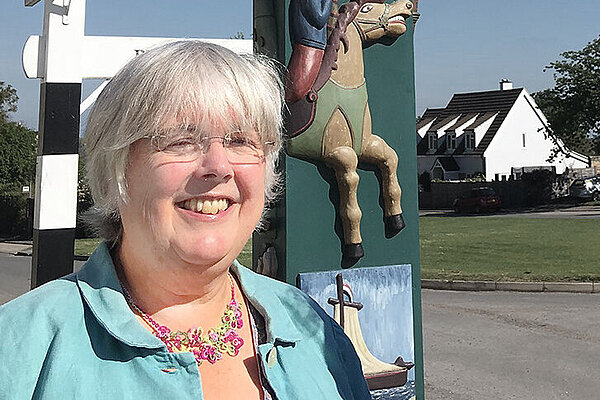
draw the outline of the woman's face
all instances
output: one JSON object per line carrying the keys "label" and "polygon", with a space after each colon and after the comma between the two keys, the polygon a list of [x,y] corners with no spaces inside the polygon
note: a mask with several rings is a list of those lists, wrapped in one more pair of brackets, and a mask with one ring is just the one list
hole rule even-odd
{"label": "woman's face", "polygon": [[152,258],[156,261],[165,263],[182,261],[188,264],[211,266],[221,261],[229,263],[237,256],[249,238],[261,215],[264,204],[264,189],[265,163],[263,158],[252,164],[231,164],[222,142],[218,140],[209,140],[201,156],[193,160],[174,159],[165,152],[156,150],[148,139],[143,139],[133,144],[126,173],[129,201],[120,208],[123,226],[123,244]]}

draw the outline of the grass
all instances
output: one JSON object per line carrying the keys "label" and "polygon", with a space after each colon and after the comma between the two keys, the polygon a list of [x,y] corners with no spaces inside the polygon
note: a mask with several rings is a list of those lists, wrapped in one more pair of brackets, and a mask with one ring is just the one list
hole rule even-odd
{"label": "grass", "polygon": [[98,245],[101,239],[95,238],[90,238],[86,239],[75,239],[75,255],[84,255],[89,256],[95,249]]}
{"label": "grass", "polygon": [[552,219],[473,217],[422,217],[420,221],[421,263],[422,277],[427,279],[530,281],[600,281],[600,219]]}
{"label": "grass", "polygon": [[[420,222],[421,264],[422,277],[428,279],[514,281],[600,281],[600,219],[549,219],[477,217],[421,217]],[[75,253],[79,255],[90,255],[97,245],[100,239],[77,239],[75,245]],[[238,258],[239,262],[251,267],[252,241],[249,239]]]}
{"label": "grass", "polygon": [[[90,238],[88,239],[76,239],[75,244],[75,254],[80,255],[89,256],[95,249],[101,240],[97,238]],[[250,267],[252,264],[252,240],[250,239],[246,244],[238,257],[238,261],[244,265]]]}

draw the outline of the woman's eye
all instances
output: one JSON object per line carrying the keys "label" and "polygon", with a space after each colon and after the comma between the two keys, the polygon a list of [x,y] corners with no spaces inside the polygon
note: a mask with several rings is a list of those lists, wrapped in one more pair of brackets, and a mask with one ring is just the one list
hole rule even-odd
{"label": "woman's eye", "polygon": [[243,137],[233,137],[228,140],[230,146],[245,146],[253,144],[247,139]]}
{"label": "woman's eye", "polygon": [[185,138],[183,139],[179,139],[172,142],[171,142],[164,147],[165,150],[179,150],[184,149],[195,146],[195,141],[191,138]]}
{"label": "woman's eye", "polygon": [[232,135],[228,137],[227,141],[229,145],[230,146],[234,146],[238,147],[241,146],[245,146],[258,147],[258,145],[256,141],[252,138],[247,135],[249,134],[239,134],[235,135]]}

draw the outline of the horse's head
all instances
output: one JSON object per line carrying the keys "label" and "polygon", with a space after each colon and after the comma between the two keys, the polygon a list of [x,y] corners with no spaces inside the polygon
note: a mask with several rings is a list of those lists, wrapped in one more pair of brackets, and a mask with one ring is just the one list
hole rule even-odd
{"label": "horse's head", "polygon": [[385,44],[391,44],[400,36],[405,33],[407,29],[406,24],[407,19],[412,15],[413,3],[408,0],[399,0],[388,4],[381,0],[369,0],[363,4],[355,18],[354,21],[358,27],[363,43],[363,47],[367,47],[377,42]]}

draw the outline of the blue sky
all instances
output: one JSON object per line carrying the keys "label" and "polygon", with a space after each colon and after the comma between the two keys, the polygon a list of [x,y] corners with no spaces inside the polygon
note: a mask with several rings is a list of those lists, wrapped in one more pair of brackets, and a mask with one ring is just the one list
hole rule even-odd
{"label": "blue sky", "polygon": [[[600,0],[573,0],[569,2],[546,0],[506,0],[500,1],[478,0],[420,0],[419,9],[422,15],[415,36],[415,49],[417,100],[417,113],[421,114],[425,108],[444,106],[455,92],[497,89],[500,78],[507,78],[532,92],[551,87],[553,83],[551,72],[543,72],[544,67],[566,50],[580,49],[600,34]],[[100,0],[87,2],[86,34],[95,35],[227,38],[242,30],[248,37],[251,32],[252,2],[239,0],[217,2],[181,0],[176,2]],[[21,65],[21,49],[29,35],[42,33],[43,1],[33,7],[24,7],[23,1],[8,0],[0,8],[0,81],[5,81],[17,88],[20,99],[18,113],[12,117],[37,130],[39,98],[39,81],[25,78]],[[93,90],[95,82],[84,83],[84,94]]]}

